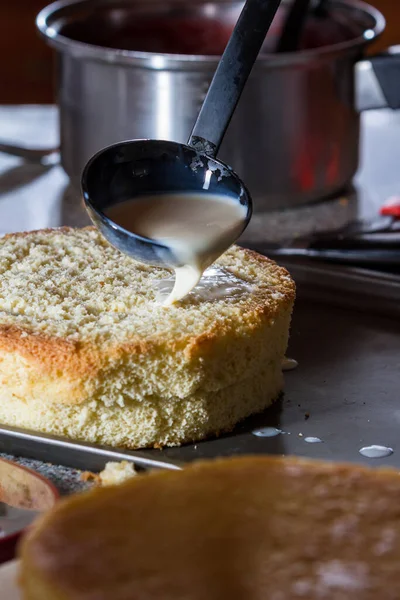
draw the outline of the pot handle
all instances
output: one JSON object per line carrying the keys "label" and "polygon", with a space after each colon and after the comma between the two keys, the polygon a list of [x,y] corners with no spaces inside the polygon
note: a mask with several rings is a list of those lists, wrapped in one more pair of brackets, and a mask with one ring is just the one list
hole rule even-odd
{"label": "pot handle", "polygon": [[383,53],[361,61],[356,64],[356,78],[357,108],[361,111],[382,108],[400,109],[400,44],[389,48]]}

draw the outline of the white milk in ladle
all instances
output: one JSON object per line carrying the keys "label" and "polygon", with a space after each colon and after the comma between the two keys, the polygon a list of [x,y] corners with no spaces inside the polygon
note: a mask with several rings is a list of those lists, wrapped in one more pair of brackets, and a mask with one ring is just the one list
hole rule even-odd
{"label": "white milk in ladle", "polygon": [[128,231],[161,243],[169,247],[181,265],[175,268],[175,283],[173,289],[164,304],[170,305],[188,295],[199,282],[204,271],[233,244],[242,231],[247,214],[247,208],[228,196],[197,193],[175,193],[144,196],[115,205],[107,210],[107,216]]}

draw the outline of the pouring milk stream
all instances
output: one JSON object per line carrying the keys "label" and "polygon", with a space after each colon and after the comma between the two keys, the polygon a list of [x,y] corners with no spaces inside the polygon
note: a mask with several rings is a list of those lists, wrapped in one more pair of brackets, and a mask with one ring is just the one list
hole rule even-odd
{"label": "pouring milk stream", "polygon": [[247,212],[246,208],[229,196],[203,193],[178,193],[174,194],[159,194],[140,197],[114,205],[107,210],[107,216],[123,228],[143,237],[168,245],[176,257],[179,264],[175,269],[175,283],[172,291],[163,304],[167,306],[182,299],[193,290],[200,280],[205,270],[224,252],[234,243],[242,231]]}

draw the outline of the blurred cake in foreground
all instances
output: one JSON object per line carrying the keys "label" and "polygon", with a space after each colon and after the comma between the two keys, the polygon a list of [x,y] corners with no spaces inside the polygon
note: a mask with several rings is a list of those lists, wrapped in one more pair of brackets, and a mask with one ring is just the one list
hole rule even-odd
{"label": "blurred cake in foreground", "polygon": [[310,600],[394,600],[400,597],[400,514],[399,510],[400,478],[398,472],[293,459],[247,457],[198,463],[181,471],[167,471],[138,476],[120,486],[97,489],[59,503],[28,535],[21,548],[21,582],[24,600],[257,600],[291,600],[299,598]]}

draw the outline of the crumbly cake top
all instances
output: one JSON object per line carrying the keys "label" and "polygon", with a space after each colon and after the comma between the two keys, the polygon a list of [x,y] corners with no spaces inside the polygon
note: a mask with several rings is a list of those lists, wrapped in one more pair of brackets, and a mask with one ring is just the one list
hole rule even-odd
{"label": "crumbly cake top", "polygon": [[83,340],[120,342],[131,338],[151,340],[176,340],[200,335],[217,324],[227,329],[246,330],[262,318],[273,319],[280,309],[294,300],[294,284],[287,272],[273,262],[255,253],[234,246],[217,261],[218,268],[248,284],[244,292],[235,296],[214,298],[210,301],[200,300],[193,295],[176,305],[166,308],[156,301],[156,281],[172,277],[169,271],[139,263],[110,246],[96,229],[91,227],[82,229],[65,228],[8,235],[0,241],[0,329],[18,329],[22,336],[29,333],[78,341]]}

